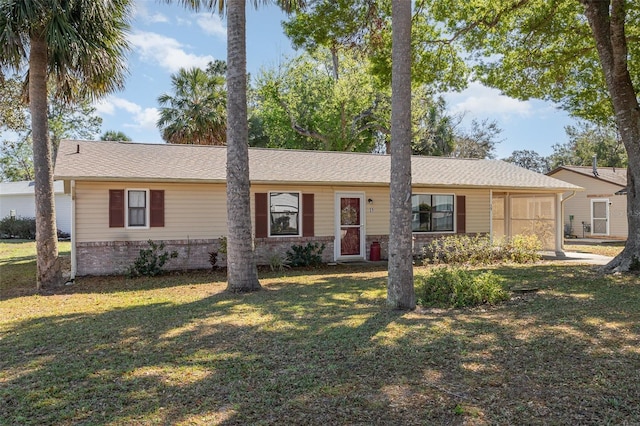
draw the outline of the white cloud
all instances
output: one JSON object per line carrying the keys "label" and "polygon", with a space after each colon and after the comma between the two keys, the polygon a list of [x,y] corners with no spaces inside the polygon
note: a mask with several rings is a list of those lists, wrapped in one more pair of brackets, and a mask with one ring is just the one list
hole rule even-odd
{"label": "white cloud", "polygon": [[148,11],[147,2],[143,1],[136,1],[134,4],[134,8],[133,17],[141,20],[146,23],[165,23],[169,21],[167,17],[161,13],[157,12],[152,13]]}
{"label": "white cloud", "polygon": [[455,114],[459,113],[468,114],[474,117],[479,117],[500,116],[505,119],[511,116],[525,117],[531,115],[533,108],[531,102],[521,101],[501,94],[499,90],[487,87],[477,82],[471,82],[466,90],[459,93],[449,93],[444,96],[449,106],[449,111]]}
{"label": "white cloud", "polygon": [[198,26],[207,34],[219,37],[226,40],[227,30],[223,23],[221,19],[218,15],[210,13],[200,13],[195,15]]}
{"label": "white cloud", "polygon": [[115,106],[113,103],[109,102],[107,98],[103,98],[105,99],[100,99],[99,101],[95,102],[93,106],[96,108],[96,112],[101,115],[114,115],[115,113]]}
{"label": "white cloud", "polygon": [[157,108],[145,108],[135,103],[116,96],[109,96],[93,104],[99,114],[116,115],[119,110],[125,111],[134,122],[122,124],[125,127],[150,130],[156,130],[156,123],[159,117],[159,112]]}
{"label": "white cloud", "polygon": [[142,60],[156,64],[165,69],[173,73],[177,72],[181,68],[185,68],[196,67],[205,68],[207,64],[215,59],[212,55],[207,55],[201,56],[185,52],[185,46],[175,39],[155,33],[149,32],[137,31],[130,35],[129,40],[134,49],[139,53]]}

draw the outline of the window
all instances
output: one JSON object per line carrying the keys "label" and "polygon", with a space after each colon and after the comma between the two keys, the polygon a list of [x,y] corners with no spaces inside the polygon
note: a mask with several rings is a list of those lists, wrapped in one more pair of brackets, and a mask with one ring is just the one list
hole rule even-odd
{"label": "window", "polygon": [[269,195],[270,233],[271,236],[300,236],[300,231],[299,215],[300,211],[300,193],[271,192]]}
{"label": "window", "polygon": [[113,189],[109,191],[109,227],[114,228],[122,227],[135,228],[164,227],[164,201],[165,195],[164,190],[159,190],[133,189],[129,190],[119,189]]}
{"label": "window", "polygon": [[[255,238],[266,238],[270,236],[278,236],[278,234],[270,234],[272,218],[270,210],[270,201],[271,195],[277,195],[278,193],[263,193],[255,193]],[[280,193],[282,195],[290,195],[295,201],[295,197],[302,201],[298,205],[302,211],[297,217],[302,221],[298,223],[302,230],[296,234],[290,234],[295,236],[312,237],[315,235],[315,222],[314,218],[315,204],[313,193],[305,193],[301,194],[297,193],[290,194]],[[292,224],[290,217],[289,224]],[[151,214],[153,218],[153,208]],[[153,205],[153,196],[152,198],[152,207]],[[283,197],[276,197],[276,199]],[[295,207],[294,203],[291,204]],[[153,226],[153,220],[151,226]]]}
{"label": "window", "polygon": [[129,190],[127,195],[128,215],[128,227],[147,227],[147,190]]}
{"label": "window", "polygon": [[412,197],[412,232],[452,232],[454,229],[454,195],[449,195],[414,194]]}

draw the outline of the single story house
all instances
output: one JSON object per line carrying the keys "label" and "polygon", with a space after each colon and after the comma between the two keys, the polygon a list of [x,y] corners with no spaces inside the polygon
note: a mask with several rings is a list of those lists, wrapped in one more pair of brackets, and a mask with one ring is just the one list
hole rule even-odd
{"label": "single story house", "polygon": [[628,235],[627,202],[626,190],[627,186],[627,168],[600,167],[594,166],[561,166],[549,172],[548,175],[557,179],[585,188],[584,192],[576,193],[574,197],[567,194],[567,199],[564,205],[564,213],[565,233],[569,236],[626,239]]}
{"label": "single story house", "polygon": [[[58,151],[54,179],[64,181],[65,192],[72,194],[72,276],[120,273],[125,270],[149,240],[164,241],[168,250],[178,250],[179,256],[166,266],[176,269],[209,268],[209,252],[217,248],[219,239],[227,234],[226,191],[226,147],[212,146],[77,141],[63,140]],[[284,254],[291,246],[317,242],[327,245],[322,255],[325,261],[367,260],[372,242],[381,244],[381,258],[387,258],[390,205],[389,197],[390,159],[388,155],[336,152],[285,150],[249,148],[252,229],[258,262],[267,264],[273,253]],[[435,237],[457,233],[488,234],[496,237],[527,233],[536,233],[548,249],[562,251],[561,193],[581,189],[574,185],[497,160],[462,159],[414,156],[412,160],[414,249],[418,251]]]}
{"label": "single story house", "polygon": [[[4,182],[0,183],[0,220],[7,217],[26,218],[35,218],[35,204],[34,181],[20,181],[18,182]],[[71,234],[71,198],[70,194],[65,194],[63,182],[54,182],[54,191],[57,229],[66,234]]]}

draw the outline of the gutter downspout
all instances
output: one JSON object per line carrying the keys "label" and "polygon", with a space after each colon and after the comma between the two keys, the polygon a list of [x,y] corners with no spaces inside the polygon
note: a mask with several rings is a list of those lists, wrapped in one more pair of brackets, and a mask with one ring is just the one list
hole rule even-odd
{"label": "gutter downspout", "polygon": [[77,261],[76,257],[77,253],[76,246],[76,195],[75,180],[71,180],[71,274],[70,281],[74,281],[77,273]]}
{"label": "gutter downspout", "polygon": [[[560,201],[560,219],[559,223],[560,223],[563,229],[564,226],[563,222],[564,218],[564,203],[576,195],[576,191],[572,191],[572,193],[568,196],[566,198],[562,198]],[[563,258],[564,256],[564,233],[562,229],[561,237],[560,242],[561,240],[560,248]]]}

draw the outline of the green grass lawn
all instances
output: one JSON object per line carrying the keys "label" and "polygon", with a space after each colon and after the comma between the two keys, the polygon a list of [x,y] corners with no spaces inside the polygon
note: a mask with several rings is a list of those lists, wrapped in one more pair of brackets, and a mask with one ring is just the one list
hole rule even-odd
{"label": "green grass lawn", "polygon": [[[20,240],[0,240],[0,301],[4,297],[17,294],[34,294],[36,287],[36,245],[34,241]],[[70,242],[59,242],[59,255],[67,258],[70,254]]]}
{"label": "green grass lawn", "polygon": [[[386,271],[379,267],[336,266],[315,270],[262,274],[263,291],[242,295],[227,294],[223,275],[203,272],[162,276],[154,279],[84,278],[54,294],[44,296],[13,291],[0,298],[0,425],[134,424],[223,425],[344,424],[640,424],[640,288],[637,275],[601,276],[592,266],[545,264],[494,268],[509,288],[538,288],[537,292],[516,294],[504,305],[461,310],[429,309],[406,313],[386,310]],[[4,243],[0,245],[2,274],[19,263],[9,258]],[[28,251],[15,257],[32,258]]]}

